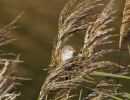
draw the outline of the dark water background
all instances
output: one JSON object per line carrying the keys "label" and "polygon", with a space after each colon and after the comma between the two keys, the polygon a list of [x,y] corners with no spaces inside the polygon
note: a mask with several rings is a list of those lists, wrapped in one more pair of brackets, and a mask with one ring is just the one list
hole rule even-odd
{"label": "dark water background", "polygon": [[[57,27],[59,15],[63,7],[67,2],[69,0],[1,0],[0,3],[0,28],[1,28],[6,25],[19,15],[20,13],[24,11],[24,13],[21,18],[20,18],[16,24],[17,25],[22,27],[14,30],[9,34],[13,37],[17,39],[16,41],[3,47],[2,51],[3,50],[17,54],[21,54],[20,60],[25,61],[17,66],[17,76],[32,78],[32,80],[30,81],[23,81],[21,82],[22,86],[18,86],[16,90],[21,92],[21,96],[16,100],[36,100],[39,94],[41,88],[46,76],[47,72],[42,69],[47,68],[50,63],[52,47],[52,43],[54,38],[57,34],[58,33],[58,29]],[[116,2],[114,8],[118,10],[116,14],[114,15],[118,17],[117,18],[116,21],[109,25],[109,27],[114,27],[116,30],[112,33],[116,33],[119,34],[119,30],[121,22],[122,12],[122,8],[123,10],[125,0],[116,0]],[[77,53],[80,47],[81,48],[83,44],[83,39],[85,34],[82,32],[83,33],[78,33],[72,37],[70,40],[70,44],[76,49]],[[117,62],[118,53],[113,53],[112,54],[108,54],[101,58],[99,59],[102,60],[106,60],[108,59],[112,61]],[[127,51],[124,51],[122,57],[121,61],[122,60],[121,64],[125,66],[129,64],[130,60],[130,56],[129,56]],[[124,88],[120,88],[124,91],[128,91],[130,92],[129,88],[130,80],[129,81],[123,80]],[[105,46],[101,48],[118,48],[118,42],[111,45]],[[102,0],[104,4],[110,0]],[[97,11],[101,11],[102,6],[98,9],[96,8]],[[116,38],[117,41],[120,38]]]}

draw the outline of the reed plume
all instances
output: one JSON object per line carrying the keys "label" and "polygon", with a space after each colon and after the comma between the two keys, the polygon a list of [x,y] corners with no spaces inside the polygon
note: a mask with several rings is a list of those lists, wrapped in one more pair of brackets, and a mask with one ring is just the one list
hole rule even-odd
{"label": "reed plume", "polygon": [[[115,50],[111,48],[109,49],[103,49],[100,51],[96,51],[95,49],[103,45],[111,44],[117,41],[112,40],[111,38],[119,36],[118,34],[110,34],[114,29],[112,25],[109,29],[107,26],[110,22],[115,21],[116,17],[112,15],[117,12],[113,8],[115,0],[110,0],[105,6],[101,13],[97,12],[94,12],[94,8],[105,5],[100,2],[102,0],[70,0],[64,7],[60,14],[58,25],[58,30],[59,28],[58,34],[55,38],[53,42],[53,49],[52,54],[51,63],[49,67],[48,74],[42,87],[39,95],[38,100],[69,100],[74,97],[78,96],[78,100],[99,100],[106,99],[110,98],[120,100],[124,97],[130,99],[129,93],[118,92],[118,88],[123,85],[114,82],[116,78],[121,78],[130,79],[130,77],[124,75],[128,74],[130,65],[124,67],[117,63],[106,60],[101,61],[97,59],[108,53],[115,52],[119,51],[119,56],[124,44],[127,43],[130,38],[130,30],[128,24],[129,24],[130,14],[129,7],[130,9],[130,0],[126,0],[125,7],[124,6],[123,17],[120,32],[119,49]],[[11,91],[16,85],[20,85],[19,80],[29,80],[26,78],[16,77],[14,76],[15,68],[19,62],[23,62],[19,60],[20,55],[16,55],[12,53],[8,53],[4,51],[0,50],[0,64],[1,68],[0,73],[0,100],[16,100],[16,97],[21,95],[17,91],[11,92]],[[77,55],[64,61],[61,61],[61,51],[64,46],[69,44],[68,40],[78,32],[83,30],[85,31],[84,43],[82,47]],[[3,46],[7,44],[12,43],[15,39],[8,35],[12,30],[19,27],[14,25],[21,16],[22,12],[17,18],[7,25],[0,30],[0,46]],[[101,80],[97,83],[91,75],[96,75],[105,76],[105,78]],[[72,91],[77,89],[78,87],[82,88],[79,95],[71,93]],[[82,95],[82,89],[86,88],[90,91],[83,96]],[[6,55],[12,56],[16,59],[7,58],[9,59],[3,57]],[[86,85],[84,85],[89,83],[93,84],[93,87],[89,87]],[[120,68],[120,71],[112,72]],[[81,84],[84,82],[85,84]],[[121,96],[121,98],[117,96]]]}
{"label": "reed plume", "polygon": [[[61,12],[59,19],[58,29],[59,27],[59,33],[54,40],[53,45],[52,59],[51,61],[50,68],[48,72],[48,75],[42,87],[38,100],[47,100],[47,98],[51,93],[55,94],[55,96],[49,98],[56,100],[67,100],[77,95],[72,95],[70,94],[72,90],[76,89],[77,87],[81,86],[82,82],[91,83],[95,83],[94,79],[91,77],[89,73],[96,70],[97,71],[102,71],[104,72],[109,70],[113,70],[113,68],[116,68],[125,69],[125,67],[119,65],[113,62],[109,61],[94,61],[97,59],[107,53],[114,52],[118,51],[119,50],[109,49],[104,49],[98,52],[94,52],[95,48],[99,47],[101,45],[107,44],[115,42],[116,41],[110,40],[111,37],[115,37],[119,35],[117,34],[110,34],[111,31],[115,31],[113,27],[109,28],[106,28],[107,24],[115,20],[116,17],[111,16],[117,11],[113,10],[114,0],[110,0],[101,13],[93,12],[92,12],[95,7],[98,7],[104,5],[99,2],[101,0],[70,0],[65,6]],[[86,35],[84,39],[84,44],[80,51],[78,55],[65,61],[66,62],[61,62],[61,57],[60,52],[63,46],[69,43],[68,42],[69,38],[81,30],[86,30]],[[96,91],[101,91],[105,93],[108,93],[115,94],[115,92],[120,85],[118,84],[109,83],[111,78],[105,80],[103,80],[97,85],[99,86],[94,87],[93,92],[87,95],[84,99],[89,99],[94,100],[99,99],[106,98],[106,94],[105,96],[101,93],[100,93]],[[128,69],[124,70],[122,71],[124,72],[116,73],[116,74],[120,75],[124,75],[128,73]],[[67,76],[71,77],[67,80],[65,80],[65,79]],[[111,87],[110,89],[106,89],[105,87]],[[110,94],[108,97],[112,97]]]}
{"label": "reed plume", "polygon": [[[15,70],[15,66],[16,68],[17,64],[21,62],[19,59],[20,55],[17,56],[14,54],[12,53],[8,53],[4,51],[0,50],[0,63],[1,67],[0,74],[0,100],[15,100],[17,96],[20,96],[20,93],[16,92],[17,91],[10,92],[16,85],[20,85],[19,82],[19,80],[25,80],[25,78],[17,77],[14,76]],[[18,28],[20,26],[16,26],[14,25],[19,18],[21,17],[22,13],[10,23],[4,27],[0,30],[0,45],[1,47],[7,44],[11,43],[16,39],[14,39],[10,36],[7,34],[10,32],[14,29]],[[16,56],[16,58],[14,59],[8,58],[8,59],[3,57],[6,55],[12,56],[14,57]]]}

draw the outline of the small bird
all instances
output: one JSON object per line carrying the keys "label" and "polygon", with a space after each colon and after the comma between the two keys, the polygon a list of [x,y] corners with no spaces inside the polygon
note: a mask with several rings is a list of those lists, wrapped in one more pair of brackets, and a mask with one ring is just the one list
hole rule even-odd
{"label": "small bird", "polygon": [[72,46],[68,45],[67,45],[63,47],[61,51],[61,60],[64,61],[68,59],[73,57],[73,52],[74,54],[75,50]]}

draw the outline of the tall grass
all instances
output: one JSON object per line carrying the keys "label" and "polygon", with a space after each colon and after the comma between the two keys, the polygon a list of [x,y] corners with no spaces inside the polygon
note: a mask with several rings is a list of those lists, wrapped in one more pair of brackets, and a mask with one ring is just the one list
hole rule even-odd
{"label": "tall grass", "polygon": [[[109,28],[106,27],[110,22],[115,21],[116,17],[112,16],[117,11],[113,9],[114,1],[115,0],[110,0],[106,5],[102,11],[101,13],[95,12],[92,10],[96,7],[102,6],[104,4],[101,4],[100,0],[70,0],[65,6],[61,12],[59,19],[58,28],[59,28],[59,32],[55,39],[54,40],[53,45],[53,49],[52,58],[50,66],[48,73],[49,73],[42,87],[38,100],[47,100],[47,96],[48,97],[55,100],[67,100],[77,95],[71,93],[71,91],[77,88],[78,87],[86,87],[90,90],[89,91],[84,98],[85,99],[97,100],[104,99],[109,97],[110,98],[121,99],[117,97],[115,97],[119,95],[118,93],[118,89],[120,85],[119,82],[114,82],[117,80],[111,77],[117,77],[118,74],[119,76],[118,78],[128,73],[130,68],[121,66],[119,63],[117,64],[113,62],[109,61],[101,61],[95,60],[107,53],[120,51],[119,52],[119,56],[122,49],[123,44],[127,41],[129,40],[129,32],[125,27],[128,25],[129,21],[129,4],[128,0],[126,2],[124,10],[123,21],[121,27],[121,31],[119,48],[118,50],[110,49],[104,49],[98,52],[93,51],[98,47],[102,45],[106,45],[115,42],[114,40],[110,40],[110,38],[115,37],[120,35],[116,34],[112,34],[110,33],[114,30],[113,26]],[[68,41],[74,34],[81,30],[85,30],[86,31],[86,35],[84,38],[84,44],[80,50],[79,54],[69,59],[64,62],[61,61],[61,50],[65,45],[69,44]],[[91,75],[103,75],[108,77],[106,77],[97,84],[96,83],[93,87],[89,87],[82,85],[82,82],[91,83],[95,83],[95,82]],[[111,74],[104,73],[109,70],[110,70],[115,73]],[[71,77],[67,80],[63,79],[67,76]],[[99,71],[103,72],[103,73],[95,72],[92,71]],[[114,71],[112,70],[117,69],[118,71]],[[54,96],[49,96],[54,93]]]}
{"label": "tall grass", "polygon": [[[122,100],[126,98],[130,100],[130,94],[124,91],[117,90],[122,86],[119,81],[119,78],[130,79],[130,77],[124,75],[129,74],[129,65],[124,67],[120,65],[121,50],[122,51],[125,44],[126,45],[130,38],[129,26],[130,14],[130,0],[126,0],[125,6],[124,8],[122,22],[120,30],[120,34],[110,34],[114,29],[112,25],[109,29],[107,26],[110,22],[115,21],[116,17],[112,15],[117,12],[113,8],[115,0],[110,0],[105,6],[102,12],[94,12],[95,7],[103,6],[100,0],[68,0],[70,1],[66,4],[61,12],[59,19],[58,26],[59,31],[58,34],[54,40],[53,45],[53,49],[51,63],[49,67],[48,74],[39,94],[38,100],[69,100],[77,96],[77,100],[97,100],[113,98],[112,99]],[[15,100],[17,96],[20,96],[20,93],[15,92],[9,92],[15,85],[19,85],[18,80],[25,80],[25,78],[17,77],[14,76],[14,71],[17,64],[21,62],[19,59],[20,55],[17,56],[16,55],[11,53],[7,53],[3,51],[0,51],[0,63],[2,67],[0,74],[0,100]],[[83,30],[87,32],[84,38],[84,44],[77,55],[65,61],[61,61],[61,51],[64,46],[69,44],[68,40],[78,32]],[[12,30],[19,27],[14,25],[15,23],[21,15],[21,14],[9,24],[0,30],[0,46],[7,45],[5,44],[11,43],[15,40],[7,34]],[[117,63],[106,60],[101,61],[97,59],[103,56],[103,55],[112,52],[119,52],[119,62]],[[120,37],[119,42],[119,47],[117,50],[111,49],[103,49],[97,52],[95,49],[100,46],[110,44],[115,42],[112,37],[116,37],[118,36]],[[92,76],[93,75],[100,76],[104,76],[104,78],[97,83]],[[79,95],[73,93],[72,91],[78,88],[78,86],[82,88]],[[17,57],[15,59],[7,58],[9,59],[4,58],[4,55],[16,56]],[[89,89],[86,95],[82,95],[83,89],[85,88]],[[85,83],[89,83],[93,84],[93,87],[89,87],[81,83]],[[108,73],[108,70],[112,72],[114,73]],[[64,78],[69,77],[68,80]]]}
{"label": "tall grass", "polygon": [[[0,53],[0,58],[1,56],[0,61],[1,68],[0,75],[0,100],[15,100],[17,96],[20,96],[20,93],[16,92],[17,91],[10,92],[16,85],[20,85],[19,80],[26,80],[25,78],[17,77],[14,76],[15,72],[15,67],[16,67],[18,63],[23,62],[19,60],[20,55],[17,55],[16,57],[16,55],[12,53],[8,53],[4,51],[1,50]],[[10,23],[4,27],[0,30],[0,46],[2,46],[13,42],[16,39],[14,39],[10,36],[7,34],[12,30],[19,27],[20,26],[16,26],[14,25],[19,18],[20,18],[22,13]],[[15,56],[15,59],[7,58],[9,59],[5,58],[5,56],[13,57],[14,58]]]}

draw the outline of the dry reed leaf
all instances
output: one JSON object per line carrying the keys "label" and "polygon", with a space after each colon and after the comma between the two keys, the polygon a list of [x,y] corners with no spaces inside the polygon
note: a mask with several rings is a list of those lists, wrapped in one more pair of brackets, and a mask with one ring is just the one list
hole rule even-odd
{"label": "dry reed leaf", "polygon": [[130,39],[130,28],[128,28],[128,27],[130,20],[130,0],[126,0],[125,7],[124,8],[123,15],[122,24],[120,30],[120,37],[119,44],[119,48],[123,48],[122,47],[124,44],[125,43],[129,41]]}

